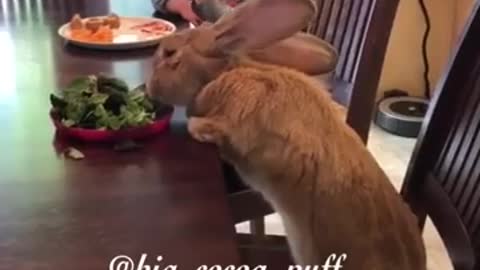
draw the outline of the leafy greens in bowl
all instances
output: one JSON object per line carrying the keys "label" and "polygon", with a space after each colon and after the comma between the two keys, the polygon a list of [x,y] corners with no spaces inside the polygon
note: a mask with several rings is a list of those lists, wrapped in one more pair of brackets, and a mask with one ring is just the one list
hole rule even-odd
{"label": "leafy greens in bowl", "polygon": [[145,85],[130,90],[126,83],[122,80],[101,75],[97,76],[93,75],[79,78],[70,83],[59,95],[51,94],[50,99],[52,107],[50,115],[58,134],[88,142],[122,142],[140,139],[159,134],[168,128],[174,110],[173,106],[152,102],[145,93]]}
{"label": "leafy greens in bowl", "polygon": [[53,111],[64,126],[70,128],[76,128],[100,130],[111,130],[115,131],[125,129],[145,126],[151,124],[157,119],[170,112],[172,108],[166,105],[160,104],[156,104],[146,96],[144,84],[138,87],[130,90],[126,82],[120,79],[102,75],[92,76],[81,77],[73,81],[62,91],[60,95],[50,94],[50,100]]}

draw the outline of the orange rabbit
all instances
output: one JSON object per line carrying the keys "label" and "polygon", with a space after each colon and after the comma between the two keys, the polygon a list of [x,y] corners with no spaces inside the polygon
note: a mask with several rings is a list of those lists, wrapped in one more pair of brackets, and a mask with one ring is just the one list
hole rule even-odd
{"label": "orange rabbit", "polygon": [[188,106],[188,131],[197,141],[215,144],[225,160],[232,164],[246,183],[263,194],[282,218],[295,262],[301,265],[322,265],[331,254],[347,254],[342,270],[426,270],[425,248],[416,218],[355,132],[346,124],[324,86],[306,75],[329,73],[335,68],[337,56],[335,50],[327,43],[315,37],[297,32],[305,27],[315,12],[315,5],[309,0],[249,0],[221,18],[218,22],[164,37],[153,62],[153,73],[146,86],[150,97],[167,103]]}

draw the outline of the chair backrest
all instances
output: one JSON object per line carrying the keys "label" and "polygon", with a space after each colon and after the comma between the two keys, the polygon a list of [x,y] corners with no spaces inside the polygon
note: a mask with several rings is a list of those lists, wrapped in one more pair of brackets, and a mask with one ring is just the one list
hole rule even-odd
{"label": "chair backrest", "polygon": [[376,0],[315,0],[318,12],[306,31],[322,38],[334,45],[339,53],[339,60],[335,74],[338,83],[333,94],[336,100],[348,108],[347,122],[355,129],[362,139],[366,142],[374,109],[376,95],[388,43],[399,0],[390,0],[386,1]]}
{"label": "chair backrest", "polygon": [[480,15],[479,6],[480,0],[477,0],[473,11],[451,63],[437,87],[411,160],[402,190],[402,194],[419,218],[421,228],[423,228],[427,214],[438,230],[443,240],[456,269],[479,269],[480,265],[477,261],[480,249],[480,49],[479,45],[480,27]]}
{"label": "chair backrest", "polygon": [[318,12],[315,18],[309,27],[308,31],[320,37],[334,45],[339,52],[339,60],[336,71],[336,75],[348,82],[353,82],[355,71],[359,61],[360,51],[362,42],[366,34],[366,29],[373,6],[376,1],[368,0],[343,0],[318,0],[317,3]]}

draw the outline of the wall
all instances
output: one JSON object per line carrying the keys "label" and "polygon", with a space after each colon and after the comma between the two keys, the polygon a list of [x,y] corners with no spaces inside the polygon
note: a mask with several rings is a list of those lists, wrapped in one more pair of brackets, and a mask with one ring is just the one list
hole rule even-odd
{"label": "wall", "polygon": [[[408,91],[412,95],[423,95],[424,84],[423,75],[424,69],[422,60],[421,49],[422,40],[425,29],[424,19],[419,4],[418,0],[401,0],[399,6],[390,39],[380,83],[378,94],[380,98],[384,91],[389,89],[396,88]],[[456,12],[451,12],[457,10],[457,1],[463,1],[465,2],[473,0],[442,0],[440,5],[439,0],[425,0],[431,18],[432,26],[431,32],[429,40],[428,53],[431,70],[430,77],[432,88],[434,87],[448,60],[454,40],[454,36],[457,30],[456,20],[457,16]]]}
{"label": "wall", "polygon": [[457,0],[457,2],[455,24],[456,30],[455,37],[458,41],[458,39],[462,33],[465,24],[470,15],[473,6],[474,0]]}

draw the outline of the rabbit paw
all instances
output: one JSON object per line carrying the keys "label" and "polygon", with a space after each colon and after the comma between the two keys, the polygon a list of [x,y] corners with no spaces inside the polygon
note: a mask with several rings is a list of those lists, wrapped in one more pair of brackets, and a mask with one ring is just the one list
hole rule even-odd
{"label": "rabbit paw", "polygon": [[212,143],[217,145],[221,145],[220,144],[224,135],[223,130],[221,129],[219,124],[214,121],[210,119],[204,118],[193,117],[188,120],[188,131],[193,138],[198,141],[206,143]]}

